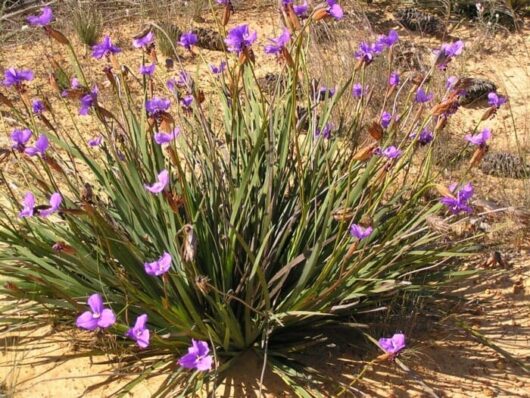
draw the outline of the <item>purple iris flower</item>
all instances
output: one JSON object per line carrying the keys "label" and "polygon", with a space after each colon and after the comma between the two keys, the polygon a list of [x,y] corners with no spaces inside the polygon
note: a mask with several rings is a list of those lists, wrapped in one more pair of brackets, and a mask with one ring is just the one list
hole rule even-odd
{"label": "purple iris flower", "polygon": [[357,224],[352,224],[350,228],[350,235],[353,237],[357,238],[358,240],[362,240],[370,236],[374,229],[370,226],[366,227],[366,228],[361,226]]}
{"label": "purple iris flower", "polygon": [[389,48],[391,47],[398,42],[399,38],[399,37],[398,33],[394,30],[393,29],[389,31],[388,35],[383,35],[379,37],[376,43],[376,44],[384,46]]}
{"label": "purple iris flower", "polygon": [[51,195],[50,200],[50,206],[47,208],[39,211],[39,215],[44,218],[48,217],[56,212],[59,208],[62,202],[62,196],[58,193],[56,192]]}
{"label": "purple iris flower", "polygon": [[84,116],[88,115],[91,108],[95,106],[97,104],[97,100],[98,90],[97,86],[94,86],[90,92],[81,97],[80,102],[79,115]]}
{"label": "purple iris flower", "polygon": [[449,89],[453,88],[459,80],[458,77],[454,76],[451,76],[447,79],[446,84],[446,88]]}
{"label": "purple iris flower", "polygon": [[492,92],[488,94],[488,104],[493,107],[498,108],[507,102],[507,98],[494,92]]}
{"label": "purple iris flower", "polygon": [[25,153],[30,156],[34,156],[39,155],[42,157],[44,157],[47,150],[49,146],[49,141],[46,135],[42,134],[38,138],[35,142],[34,146],[33,147],[29,147],[25,149]]}
{"label": "purple iris flower", "polygon": [[390,124],[392,120],[392,115],[389,113],[385,111],[381,116],[380,123],[381,121],[381,126],[386,129]]}
{"label": "purple iris flower", "polygon": [[189,369],[196,369],[199,371],[207,371],[212,369],[213,359],[211,355],[208,355],[209,351],[209,347],[207,342],[205,341],[196,340],[192,339],[192,346],[188,348],[188,353],[180,358],[178,362],[180,366]]}
{"label": "purple iris flower", "polygon": [[191,52],[191,48],[198,42],[198,38],[196,34],[191,31],[189,32],[183,33],[180,38],[179,44]]}
{"label": "purple iris flower", "polygon": [[33,72],[30,70],[17,70],[14,68],[7,68],[4,73],[4,79],[3,83],[6,87],[13,86],[20,86],[25,81],[29,81],[33,80],[34,76]]}
{"label": "purple iris flower", "polygon": [[179,72],[178,78],[175,82],[178,87],[186,88],[191,86],[193,84],[193,80],[189,73],[183,70]]}
{"label": "purple iris flower", "polygon": [[210,70],[214,75],[218,75],[223,73],[226,68],[227,64],[225,61],[222,61],[219,65],[219,66],[211,64],[209,66]]}
{"label": "purple iris flower", "polygon": [[323,101],[334,96],[336,92],[336,88],[335,87],[329,88],[325,86],[321,86],[319,89],[319,95],[318,97],[320,101]]}
{"label": "purple iris flower", "polygon": [[255,42],[257,38],[257,32],[251,32],[247,24],[243,24],[238,26],[237,26],[230,30],[225,40],[229,51],[238,54],[238,55]]}
{"label": "purple iris flower", "polygon": [[28,142],[32,135],[32,131],[29,129],[22,129],[24,130],[15,129],[11,134],[12,148],[18,150],[19,152],[23,152],[24,151],[26,147],[26,143]]}
{"label": "purple iris flower", "polygon": [[154,117],[158,116],[159,114],[168,110],[170,106],[170,100],[164,98],[156,97],[156,96],[151,99],[146,101],[146,110],[149,116]]}
{"label": "purple iris flower", "polygon": [[135,325],[127,331],[126,336],[136,341],[137,345],[141,348],[147,348],[149,345],[150,336],[150,332],[146,325],[148,317],[147,314],[143,314],[138,316],[136,320]]}
{"label": "purple iris flower", "polygon": [[183,108],[187,109],[188,111],[191,107],[192,102],[193,104],[193,96],[191,95],[187,95],[183,97],[180,102]]}
{"label": "purple iris flower", "polygon": [[417,92],[416,91],[415,101],[418,103],[425,103],[429,102],[433,99],[434,95],[432,93],[428,93],[423,90],[423,88],[419,88]]}
{"label": "purple iris flower", "polygon": [[469,134],[465,136],[465,139],[469,142],[474,145],[481,146],[485,146],[487,142],[491,137],[491,130],[487,128],[486,128],[479,133],[475,135],[471,135]]}
{"label": "purple iris flower", "polygon": [[[471,208],[468,204],[469,199],[473,196],[474,190],[471,183],[467,183],[461,190],[457,192],[456,197],[445,196],[440,199],[440,202],[448,208],[453,214],[457,214],[461,212],[472,212]],[[449,186],[449,190],[454,193],[456,190],[457,184],[452,184]]]}
{"label": "purple iris flower", "polygon": [[353,85],[352,92],[353,96],[357,98],[361,98],[364,90],[362,85],[360,83],[356,83]]}
{"label": "purple iris flower", "polygon": [[97,147],[101,145],[103,140],[103,136],[99,135],[99,136],[89,139],[87,143],[88,143],[89,146],[93,148]]}
{"label": "purple iris flower", "polygon": [[110,327],[117,321],[114,312],[110,309],[104,307],[101,295],[95,293],[88,298],[87,302],[91,310],[85,312],[78,317],[76,323],[77,327],[88,330],[94,330],[98,328],[104,329]]}
{"label": "purple iris flower", "polygon": [[161,145],[170,143],[172,141],[177,138],[180,134],[180,130],[177,126],[171,133],[165,133],[159,132],[154,134],[154,140],[157,144]]}
{"label": "purple iris flower", "polygon": [[154,40],[154,35],[152,31],[148,31],[144,36],[137,38],[133,39],[133,46],[136,48],[144,48],[149,46]]}
{"label": "purple iris flower", "polygon": [[447,66],[450,61],[455,57],[461,54],[464,48],[464,42],[460,40],[453,43],[446,43],[442,44],[441,49],[434,52],[437,57],[437,65],[439,69],[444,70]]}
{"label": "purple iris flower", "polygon": [[19,213],[19,218],[32,217],[34,214],[34,209],[36,201],[35,202],[35,197],[32,192],[27,192],[22,202],[23,208]]}
{"label": "purple iris flower", "polygon": [[399,75],[396,71],[392,72],[389,78],[389,82],[390,86],[396,87],[395,86],[399,85],[400,79]]}
{"label": "purple iris flower", "polygon": [[160,276],[168,272],[171,266],[172,258],[170,254],[165,251],[162,256],[157,260],[153,262],[148,262],[144,263],[144,268],[146,273],[151,276]]}
{"label": "purple iris flower", "polygon": [[39,15],[31,16],[27,17],[27,21],[30,25],[35,26],[39,26],[43,27],[49,25],[53,19],[53,13],[51,8],[47,6],[41,9],[41,14]]}
{"label": "purple iris flower", "polygon": [[332,123],[326,123],[324,127],[322,129],[318,128],[316,130],[314,135],[316,136],[314,137],[321,137],[327,140],[329,140],[331,138],[331,134],[334,126],[333,125]]}
{"label": "purple iris flower", "polygon": [[152,76],[154,73],[156,65],[157,64],[153,63],[149,65],[141,65],[139,69],[139,73],[146,76]]}
{"label": "purple iris flower", "polygon": [[296,15],[300,18],[304,19],[308,17],[308,11],[309,7],[307,1],[304,1],[304,3],[299,5],[293,5],[293,10]]}
{"label": "purple iris flower", "polygon": [[264,51],[266,54],[279,55],[285,47],[290,40],[291,39],[291,35],[290,31],[285,27],[283,31],[279,36],[275,38],[267,39],[273,44],[266,45]]}
{"label": "purple iris flower", "polygon": [[328,7],[327,10],[328,14],[337,20],[338,20],[342,19],[344,15],[343,11],[341,7],[337,2],[336,0],[327,0]]}
{"label": "purple iris flower", "polygon": [[168,170],[164,169],[159,173],[157,177],[157,181],[151,185],[149,185],[145,184],[144,187],[150,192],[156,194],[161,193],[169,183],[169,174]]}
{"label": "purple iris flower", "polygon": [[405,335],[401,333],[396,333],[390,338],[380,338],[378,342],[380,347],[387,353],[390,354],[395,355],[405,348],[406,344],[405,343]]}
{"label": "purple iris flower", "polygon": [[112,44],[110,36],[106,35],[103,39],[101,43],[97,44],[92,47],[92,56],[97,59],[100,59],[106,56],[110,56],[111,54],[115,54],[121,52],[120,48]]}
{"label": "purple iris flower", "polygon": [[[433,141],[434,137],[432,133],[432,132],[427,129],[423,129],[419,134],[418,139],[418,143],[423,146],[428,144]],[[412,139],[416,138],[416,134],[414,133],[410,135],[411,140]]]}
{"label": "purple iris flower", "polygon": [[401,156],[402,151],[397,148],[394,146],[390,146],[384,149],[380,148],[375,152],[379,155],[385,157],[389,159],[395,159]]}
{"label": "purple iris flower", "polygon": [[373,60],[375,55],[374,52],[374,47],[369,44],[365,42],[361,42],[358,51],[355,52],[355,58],[363,61],[367,64],[371,63]]}
{"label": "purple iris flower", "polygon": [[81,85],[79,81],[76,77],[73,77],[71,80],[70,85],[71,83],[71,89],[76,89],[81,87]]}
{"label": "purple iris flower", "polygon": [[42,100],[38,99],[34,99],[32,102],[32,109],[34,114],[38,115],[42,114],[45,109],[45,106]]}

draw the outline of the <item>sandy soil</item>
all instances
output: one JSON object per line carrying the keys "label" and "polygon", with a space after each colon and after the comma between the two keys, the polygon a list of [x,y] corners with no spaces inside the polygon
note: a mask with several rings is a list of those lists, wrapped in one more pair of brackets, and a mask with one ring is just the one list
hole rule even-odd
{"label": "sandy soil", "polygon": [[[373,350],[364,350],[361,356],[355,343],[346,341],[310,354],[326,375],[352,383],[360,395],[383,397],[530,397],[530,374],[515,362],[520,361],[530,367],[530,243],[524,230],[517,240],[499,248],[509,263],[509,269],[489,268],[485,275],[466,281],[458,286],[460,295],[467,300],[447,309],[447,316],[434,322],[429,318],[418,318],[415,325],[403,325],[403,330],[411,330],[409,346],[400,359],[407,371],[395,363],[368,364],[375,354]],[[108,358],[79,358],[64,362],[60,356],[76,353],[75,339],[87,336],[71,332],[56,333],[50,326],[29,332],[5,330],[0,334],[0,396],[17,398],[88,397],[108,396],[120,386],[116,383],[87,394],[85,389],[103,381],[114,369],[102,363]],[[495,131],[491,149],[515,151],[519,148],[528,153],[530,148],[530,55],[530,31],[507,37],[493,37],[463,28],[456,32],[468,43],[467,57],[458,65],[462,73],[486,77],[496,82],[510,98],[510,111],[504,111],[488,125]],[[472,178],[482,198],[495,200],[504,204],[522,204],[529,185],[521,180],[501,179],[485,176],[479,171],[472,171]],[[238,397],[255,396],[260,366],[254,359],[244,359],[241,366],[246,372],[234,371],[231,387],[221,395]],[[28,52],[41,55],[51,50],[49,41],[42,40],[16,46],[0,57],[1,66],[34,67],[35,55],[27,56]],[[451,129],[454,139],[460,139],[482,114],[480,109],[463,110]],[[254,20],[263,38],[271,32],[276,17],[255,12],[237,18]],[[269,375],[265,380],[264,391],[271,397],[287,396],[280,381]],[[156,378],[138,385],[131,397],[150,397],[160,380]],[[112,29],[113,37],[126,44],[137,29],[129,24]],[[130,50],[123,54],[124,63],[135,65],[137,55]],[[438,45],[434,39],[414,39],[434,47]],[[184,66],[194,71],[195,60],[187,58]],[[35,71],[45,77],[46,68],[41,63]],[[219,62],[220,56],[213,53],[207,55],[212,62]],[[35,84],[46,91],[46,81],[41,78]],[[510,236],[490,236],[490,239],[509,240]],[[273,63],[265,63],[260,71],[275,67]],[[323,395],[334,396],[337,391],[329,389]],[[3,121],[0,130],[8,132],[7,122]],[[51,356],[59,358],[48,364],[44,359]],[[353,381],[361,370],[366,371],[361,379]],[[402,37],[409,38],[413,36],[401,30]],[[6,135],[1,133],[0,144],[5,143]]]}

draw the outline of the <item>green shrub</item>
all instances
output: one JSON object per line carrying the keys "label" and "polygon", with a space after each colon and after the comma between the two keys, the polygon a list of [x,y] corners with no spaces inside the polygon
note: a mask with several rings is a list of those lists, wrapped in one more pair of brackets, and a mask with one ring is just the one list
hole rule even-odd
{"label": "green shrub", "polygon": [[[32,88],[22,77],[8,88],[13,99],[5,102],[21,127],[44,133],[52,145],[46,149],[43,140],[19,142],[11,152],[37,201],[33,204],[21,190],[8,187],[0,221],[0,273],[4,280],[0,292],[8,302],[29,302],[34,315],[53,315],[56,323],[68,325],[82,324],[88,296],[100,293],[107,309],[114,310],[115,324],[109,312],[88,315],[108,335],[116,336],[117,344],[105,346],[109,354],[125,346],[133,356],[136,346],[123,335],[139,316],[146,313],[151,343],[138,354],[145,363],[144,372],[127,389],[154,371],[169,374],[156,396],[179,390],[183,395],[209,381],[221,379],[236,357],[252,349],[301,396],[309,394],[299,387],[290,354],[308,346],[306,339],[324,326],[342,324],[358,313],[392,302],[402,292],[433,292],[453,274],[449,259],[465,256],[470,241],[450,242],[427,225],[430,216],[445,214],[438,199],[425,195],[435,184],[431,170],[432,145],[419,146],[419,138],[410,139],[409,134],[440,123],[425,103],[414,103],[417,84],[405,82],[385,93],[368,93],[365,86],[372,85],[369,58],[363,57],[334,89],[314,88],[307,70],[304,35],[297,35],[279,52],[287,63],[272,96],[265,98],[256,80],[249,47],[244,49],[237,60],[230,56],[227,70],[209,80],[216,90],[203,101],[202,82],[187,76],[182,87],[167,85],[177,107],[160,97],[165,87],[144,75],[142,92],[135,95],[134,84],[122,67],[104,69],[109,83],[104,96],[88,82],[68,40],[49,27],[47,33],[64,44],[81,84],[58,94],[53,109],[32,111],[25,99]],[[176,358],[183,354],[191,338],[208,342],[215,361],[214,371],[193,373],[175,365]],[[374,95],[384,95],[383,104],[399,104],[388,127],[364,118]],[[102,63],[119,64],[118,50],[109,43],[93,50]],[[170,270],[157,277],[146,273],[154,260],[172,258]],[[350,144],[368,122],[374,139],[358,148]],[[97,123],[100,136],[89,140],[79,119],[85,116]],[[167,176],[169,183],[153,194],[146,187]],[[70,115],[73,126],[65,129],[56,124],[61,115]],[[337,104],[346,99],[353,104],[344,114],[336,114]],[[365,94],[352,100],[352,85],[364,84]],[[457,220],[452,216],[444,219],[449,225]]]}

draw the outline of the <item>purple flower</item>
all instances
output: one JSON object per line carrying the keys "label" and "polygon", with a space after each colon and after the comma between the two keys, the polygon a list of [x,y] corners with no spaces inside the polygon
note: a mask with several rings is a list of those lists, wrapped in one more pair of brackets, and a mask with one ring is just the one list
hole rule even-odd
{"label": "purple flower", "polygon": [[392,115],[389,113],[385,111],[381,116],[381,121],[380,119],[381,125],[382,127],[386,129],[390,124],[392,120]]}
{"label": "purple flower", "polygon": [[185,88],[189,87],[193,84],[193,80],[189,73],[183,70],[179,72],[178,78],[176,81],[176,85],[179,87]]}
{"label": "purple flower", "polygon": [[333,88],[329,88],[325,86],[321,86],[319,89],[318,93],[318,97],[319,101],[323,101],[334,96],[336,92],[336,88],[332,87]]}
{"label": "purple flower", "polygon": [[376,44],[381,45],[385,47],[391,47],[396,43],[397,43],[399,39],[399,34],[393,29],[389,31],[388,35],[383,35],[379,37],[376,43]]}
{"label": "purple flower", "polygon": [[227,6],[231,4],[231,0],[216,0],[218,4]]}
{"label": "purple flower", "polygon": [[28,142],[32,135],[32,131],[28,129],[18,130],[20,129],[15,129],[11,134],[12,148],[18,150],[19,152],[23,152],[25,150],[25,146],[27,142]]}
{"label": "purple flower", "polygon": [[200,371],[207,371],[212,369],[213,359],[211,355],[208,355],[209,351],[209,347],[207,342],[205,341],[196,340],[192,339],[192,346],[188,348],[188,353],[180,358],[178,362],[180,366],[189,369],[196,369]]}
{"label": "purple flower", "polygon": [[437,56],[436,63],[439,69],[444,70],[452,59],[453,58],[461,54],[463,50],[464,46],[464,42],[460,40],[453,43],[446,43],[442,44],[441,49],[435,51],[435,55]]}
{"label": "purple flower", "polygon": [[304,3],[299,5],[293,5],[293,10],[294,12],[298,17],[303,19],[308,17],[308,9],[309,9],[307,1],[304,1]]}
{"label": "purple flower", "polygon": [[115,54],[121,52],[120,48],[112,44],[111,37],[107,35],[103,38],[102,42],[92,47],[92,56],[97,59],[101,59],[105,56],[110,56],[111,54]]}
{"label": "purple flower", "polygon": [[166,133],[158,132],[154,134],[154,140],[157,144],[161,145],[170,143],[172,141],[177,138],[180,134],[180,130],[177,126],[170,134]]}
{"label": "purple flower", "polygon": [[274,38],[268,39],[272,44],[266,45],[264,51],[267,54],[279,55],[290,40],[291,36],[290,31],[285,27],[283,31],[278,37]]}
{"label": "purple flower", "polygon": [[170,254],[165,251],[162,256],[157,260],[153,262],[148,262],[144,263],[144,268],[146,273],[151,276],[160,276],[168,272],[171,266],[172,258]]}
{"label": "purple flower", "polygon": [[446,84],[446,88],[449,89],[453,88],[459,80],[458,77],[454,76],[451,76],[447,79]]}
{"label": "purple flower", "polygon": [[233,52],[239,55],[243,51],[250,46],[256,41],[257,37],[257,32],[250,32],[248,25],[244,24],[235,27],[229,31],[225,41],[228,47],[228,51]]}
{"label": "purple flower", "polygon": [[328,5],[327,10],[328,14],[337,20],[338,20],[342,19],[344,14],[342,9],[340,5],[339,4],[338,5],[336,0],[327,0]]}
{"label": "purple flower", "polygon": [[358,240],[362,240],[370,236],[373,231],[373,227],[369,226],[365,228],[357,224],[352,224],[350,228],[350,235],[353,237],[357,238]]}
{"label": "purple flower", "polygon": [[150,76],[152,76],[154,73],[156,65],[157,64],[153,63],[149,65],[141,65],[139,69],[139,73],[143,75]]}
{"label": "purple flower", "polygon": [[127,331],[126,336],[136,341],[137,345],[141,348],[147,348],[149,345],[150,336],[150,332],[146,325],[148,317],[147,314],[143,314],[138,316],[136,320],[135,325]]}
{"label": "purple flower", "polygon": [[[420,133],[418,137],[418,143],[423,146],[429,144],[434,138],[432,132],[427,129],[423,129]],[[412,139],[416,138],[416,134],[414,133],[410,135],[411,140]]]}
{"label": "purple flower", "polygon": [[192,102],[193,104],[193,96],[191,95],[187,95],[183,97],[180,102],[183,108],[187,109],[188,111],[191,107]]}
{"label": "purple flower", "polygon": [[494,92],[490,92],[488,95],[488,104],[493,107],[498,108],[507,102],[507,98]]}
{"label": "purple flower", "polygon": [[149,31],[143,36],[133,39],[133,46],[136,48],[144,48],[149,46],[154,40],[154,35],[152,31]]}
{"label": "purple flower", "polygon": [[154,117],[158,116],[159,114],[168,110],[170,106],[170,100],[163,98],[158,97],[154,97],[151,99],[146,101],[146,110],[149,116]]}
{"label": "purple flower", "polygon": [[415,97],[415,101],[418,103],[425,103],[429,102],[433,99],[434,95],[432,93],[428,93],[423,90],[423,88],[419,88],[417,92]]}
{"label": "purple flower", "polygon": [[27,17],[27,21],[30,25],[35,26],[39,26],[43,27],[49,25],[53,19],[53,13],[51,8],[49,7],[45,7],[41,9],[41,14],[39,15],[31,16]]}
{"label": "purple flower", "polygon": [[19,217],[21,218],[30,217],[34,215],[34,209],[36,201],[34,196],[32,192],[27,192],[22,202],[23,208],[19,213]]}
{"label": "purple flower", "polygon": [[25,81],[29,81],[33,80],[34,76],[33,72],[30,70],[17,70],[14,68],[7,68],[4,73],[4,79],[3,84],[7,87],[14,85],[18,87]]}
{"label": "purple flower", "polygon": [[76,77],[73,77],[71,80],[71,89],[76,89],[81,87],[81,85],[79,81]]}
{"label": "purple flower", "polygon": [[365,42],[361,42],[358,51],[355,52],[355,58],[359,60],[361,60],[367,64],[370,64],[373,60],[375,55],[374,52],[374,47],[371,45]]}
{"label": "purple flower", "polygon": [[469,134],[465,136],[465,139],[469,142],[474,145],[481,146],[485,146],[487,142],[491,137],[491,130],[487,128],[486,128],[479,133],[475,135],[471,135]]}
{"label": "purple flower", "polygon": [[84,116],[88,115],[90,110],[90,108],[94,107],[97,102],[98,89],[95,85],[90,92],[81,97],[80,102],[79,115]]}
{"label": "purple flower", "polygon": [[211,64],[209,66],[210,70],[214,75],[218,75],[222,73],[223,73],[226,68],[227,65],[225,61],[222,61],[219,66]]}
{"label": "purple flower", "polygon": [[103,136],[99,135],[99,136],[92,138],[88,140],[88,145],[93,148],[100,146],[103,140]]}
{"label": "purple flower", "polygon": [[362,85],[360,83],[356,83],[353,85],[352,92],[353,96],[357,98],[361,98],[363,94],[364,90]]}
{"label": "purple flower", "polygon": [[88,330],[94,330],[97,328],[105,329],[113,325],[116,321],[115,315],[112,310],[104,307],[102,296],[96,293],[90,296],[87,301],[91,311],[86,311],[77,318],[76,325],[77,327]]}
{"label": "purple flower", "polygon": [[156,194],[161,193],[169,183],[169,174],[168,170],[164,169],[159,173],[157,177],[157,181],[150,186],[146,184],[143,186],[150,192]]}
{"label": "purple flower", "polygon": [[51,195],[50,200],[50,206],[47,208],[39,211],[39,216],[46,218],[55,213],[59,208],[62,202],[62,196],[58,193],[56,192]]}
{"label": "purple flower", "polygon": [[395,159],[401,156],[402,151],[397,148],[394,146],[390,146],[384,149],[379,148],[376,152],[379,155],[385,157],[389,159]]}
{"label": "purple flower", "polygon": [[185,48],[191,51],[192,46],[193,46],[198,42],[198,38],[196,34],[191,31],[189,32],[183,33],[180,38],[179,44]]}
{"label": "purple flower", "polygon": [[42,100],[38,99],[34,99],[32,102],[32,109],[34,114],[39,115],[43,113],[43,112],[46,108]]}
{"label": "purple flower", "polygon": [[378,342],[380,347],[387,353],[390,354],[395,355],[405,348],[405,335],[401,333],[396,333],[390,338],[380,338]]}
{"label": "purple flower", "polygon": [[400,79],[399,75],[396,71],[392,72],[389,78],[389,82],[390,86],[395,86],[399,85]]}
{"label": "purple flower", "polygon": [[322,129],[318,128],[316,130],[314,136],[317,137],[321,137],[328,140],[331,138],[331,134],[334,126],[333,125],[332,123],[326,123],[324,127]]}
{"label": "purple flower", "polygon": [[34,146],[25,149],[25,153],[30,156],[34,156],[39,155],[43,157],[45,156],[45,152],[46,152],[49,146],[49,141],[46,135],[42,134],[38,138],[35,142]]}
{"label": "purple flower", "polygon": [[[456,197],[446,196],[441,198],[440,202],[448,208],[453,214],[457,214],[461,212],[472,212],[471,208],[468,204],[469,199],[473,196],[474,190],[471,183],[467,183],[461,190],[457,192]],[[449,186],[449,190],[454,193],[456,190],[457,184],[452,184]]]}

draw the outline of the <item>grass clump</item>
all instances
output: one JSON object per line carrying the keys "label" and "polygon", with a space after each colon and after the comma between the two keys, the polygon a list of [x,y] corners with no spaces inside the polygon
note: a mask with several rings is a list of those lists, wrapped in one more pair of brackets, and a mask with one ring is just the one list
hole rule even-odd
{"label": "grass clump", "polygon": [[[124,387],[123,392],[157,371],[168,375],[155,396],[166,396],[171,391],[185,395],[221,380],[231,366],[244,352],[253,351],[301,397],[311,394],[299,383],[307,369],[293,360],[292,354],[311,346],[310,338],[329,326],[347,324],[351,318],[393,302],[396,295],[413,292],[429,295],[455,275],[450,260],[469,255],[469,240],[449,242],[429,226],[429,217],[439,216],[449,225],[458,222],[457,214],[469,210],[470,186],[441,189],[445,205],[456,214],[448,215],[438,197],[427,194],[437,185],[432,172],[432,142],[442,129],[454,100],[449,91],[435,101],[424,81],[401,81],[395,74],[371,76],[390,82],[385,93],[372,93],[369,70],[382,51],[391,53],[397,37],[392,33],[379,40],[380,47],[363,45],[357,54],[357,65],[332,87],[316,87],[307,67],[306,36],[298,30],[285,31],[263,53],[257,54],[254,31],[244,24],[231,30],[227,37],[228,56],[221,65],[209,66],[214,93],[205,98],[202,82],[183,72],[166,84],[157,83],[157,69],[147,71],[138,79],[131,79],[120,65],[120,51],[108,36],[92,49],[99,62],[107,66],[101,76],[107,87],[88,81],[68,39],[48,25],[45,32],[62,44],[76,72],[76,86],[56,92],[56,105],[49,109],[28,103],[32,77],[28,71],[10,71],[5,80],[12,99],[2,101],[18,124],[12,134],[13,147],[8,153],[25,175],[27,188],[16,191],[7,184],[0,222],[0,274],[4,280],[0,293],[10,302],[30,302],[34,315],[53,316],[56,323],[99,332],[101,338],[112,337],[116,342],[106,346],[106,353],[131,352],[124,369],[137,372],[136,357],[141,356],[145,366],[138,379]],[[263,94],[256,79],[255,66],[265,56],[277,56],[281,61],[279,82],[269,97]],[[138,40],[138,52],[145,63],[154,48],[148,33]],[[373,97],[383,95],[381,114],[376,120],[365,120]],[[98,127],[98,135],[86,139],[81,121],[88,116]],[[74,128],[62,129],[58,123],[58,107],[70,117]],[[366,125],[372,138],[358,146],[351,144]],[[319,8],[301,29],[305,30],[323,15]],[[354,104],[343,115],[341,100]],[[160,35],[155,43],[160,49],[164,39]],[[140,83],[141,91],[135,95],[134,85]],[[386,351],[387,359],[398,353]]]}
{"label": "grass clump", "polygon": [[97,43],[97,42],[101,36],[103,28],[103,18],[97,7],[95,5],[85,4],[76,4],[71,11],[71,23],[81,43],[88,47],[90,47]]}

